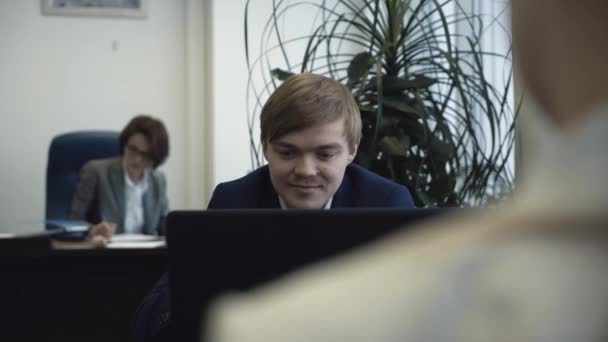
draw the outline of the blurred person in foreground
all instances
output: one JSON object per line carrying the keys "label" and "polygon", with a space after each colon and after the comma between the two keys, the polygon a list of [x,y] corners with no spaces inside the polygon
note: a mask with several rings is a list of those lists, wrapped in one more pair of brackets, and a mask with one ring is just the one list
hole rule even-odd
{"label": "blurred person in foreground", "polygon": [[222,296],[210,307],[205,329],[207,342],[342,341],[604,341],[608,340],[608,186],[605,175],[608,168],[608,34],[608,2],[600,0],[512,0],[512,22],[515,62],[530,90],[547,113],[551,125],[546,128],[551,138],[542,148],[537,159],[524,166],[524,177],[513,197],[498,210],[489,209],[465,216],[447,216],[426,223],[413,234],[396,234],[351,253],[302,270],[253,291]]}
{"label": "blurred person in foreground", "polygon": [[90,234],[111,238],[113,234],[121,234],[125,233],[154,235],[163,234],[165,217],[168,212],[168,202],[166,190],[166,180],[164,174],[157,169],[167,158],[169,151],[168,133],[162,121],[147,115],[140,115],[133,118],[120,133],[119,140],[121,156],[112,158],[89,161],[82,167],[76,191],[73,198],[70,218],[91,222]]}

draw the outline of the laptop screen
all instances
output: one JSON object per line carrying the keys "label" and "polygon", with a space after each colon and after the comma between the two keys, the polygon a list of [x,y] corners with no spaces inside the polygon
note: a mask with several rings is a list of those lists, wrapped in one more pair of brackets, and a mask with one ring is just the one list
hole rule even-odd
{"label": "laptop screen", "polygon": [[172,211],[167,218],[167,243],[169,254],[169,267],[171,306],[171,330],[175,341],[198,341],[201,335],[200,324],[204,319],[206,306],[213,298],[226,291],[243,291],[270,281],[298,268],[341,253],[376,239],[392,231],[408,229],[410,223],[442,213],[444,209],[357,208],[353,209],[308,210],[252,209],[238,209],[195,211]]}

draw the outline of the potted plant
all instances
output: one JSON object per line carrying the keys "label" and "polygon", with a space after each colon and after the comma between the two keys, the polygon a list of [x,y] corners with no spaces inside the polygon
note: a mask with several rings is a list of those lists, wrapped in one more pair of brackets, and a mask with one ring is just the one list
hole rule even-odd
{"label": "potted plant", "polygon": [[[513,173],[507,165],[514,145],[514,110],[508,99],[512,84],[509,54],[500,54],[482,49],[481,40],[484,27],[483,15],[466,13],[456,0],[333,0],[314,3],[308,1],[274,2],[262,34],[259,55],[251,57],[248,0],[245,12],[245,27],[246,55],[251,81],[260,70],[263,84],[259,89],[250,81],[248,95],[253,95],[248,115],[252,157],[258,167],[263,161],[254,125],[265,96],[292,73],[309,72],[327,75],[343,82],[353,93],[359,105],[363,126],[363,136],[356,159],[359,164],[408,187],[418,206],[466,206],[483,204],[511,190],[513,182]],[[281,33],[290,22],[284,19],[289,13],[300,10],[301,6],[314,6],[320,19],[313,23],[310,31],[294,37],[286,37]],[[499,87],[488,82],[484,68],[487,58],[501,59],[508,67],[506,81]],[[289,58],[297,49],[291,46],[300,46],[301,55],[295,64]],[[453,30],[456,25],[468,28],[465,32]],[[274,53],[283,59],[277,62],[269,58]]]}

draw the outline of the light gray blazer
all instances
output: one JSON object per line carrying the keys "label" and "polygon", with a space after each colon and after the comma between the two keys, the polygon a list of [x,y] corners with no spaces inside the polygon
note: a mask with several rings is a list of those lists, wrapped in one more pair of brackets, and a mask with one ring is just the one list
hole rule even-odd
{"label": "light gray blazer", "polygon": [[[81,170],[79,181],[72,203],[70,218],[87,221],[96,224],[103,220],[116,223],[117,225],[116,234],[124,233],[125,207],[126,209],[124,171],[121,157],[106,159],[92,160],[85,164]],[[168,201],[166,193],[166,181],[163,173],[155,169],[150,175],[150,183],[143,197],[143,209],[144,221],[143,230],[144,234],[164,234],[165,218],[168,212]]]}

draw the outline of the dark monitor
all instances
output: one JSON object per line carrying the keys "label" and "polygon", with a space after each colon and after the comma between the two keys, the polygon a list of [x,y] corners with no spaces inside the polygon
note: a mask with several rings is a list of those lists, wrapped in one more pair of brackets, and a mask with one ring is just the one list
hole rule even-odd
{"label": "dark monitor", "polygon": [[203,321],[207,304],[219,294],[227,290],[243,291],[262,284],[297,268],[343,252],[371,241],[397,229],[406,229],[410,223],[442,213],[444,209],[381,209],[377,208],[357,209],[307,210],[253,209],[193,211],[175,211],[170,213],[167,219],[167,242],[169,257],[169,271],[171,306],[171,325],[172,341],[198,341],[201,334],[199,324]]}

